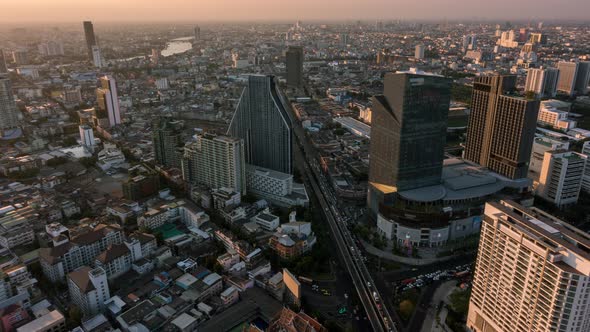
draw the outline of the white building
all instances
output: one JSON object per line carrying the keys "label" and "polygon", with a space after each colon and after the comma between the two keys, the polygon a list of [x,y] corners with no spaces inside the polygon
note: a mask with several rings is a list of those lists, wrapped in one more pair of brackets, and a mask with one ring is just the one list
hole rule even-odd
{"label": "white building", "polygon": [[575,152],[559,150],[560,151],[549,151],[545,153],[542,170],[540,174],[539,183],[536,190],[539,196],[553,203],[559,207],[576,203],[578,199],[581,188],[587,156]]}
{"label": "white building", "polygon": [[469,302],[467,325],[468,329],[475,332],[496,331],[553,331],[576,332],[590,331],[590,308],[587,299],[590,289],[590,243],[588,234],[538,209],[527,209],[513,202],[491,202],[486,204],[473,280],[473,285]]}
{"label": "white building", "polygon": [[576,127],[577,124],[576,121],[570,120],[568,118],[570,108],[571,104],[566,102],[550,99],[552,100],[541,101],[538,115],[537,122],[540,125],[550,126],[555,129],[566,131],[570,130]]}
{"label": "white building", "polygon": [[569,150],[569,142],[566,141],[556,140],[546,137],[536,137],[534,140],[531,154],[531,158],[529,164],[529,172],[533,172],[537,176],[541,173],[545,152],[549,151],[562,150]]}
{"label": "white building", "polygon": [[96,68],[101,68],[105,66],[105,62],[98,45],[93,45],[92,47],[92,51],[93,63]]}
{"label": "white building", "polygon": [[110,280],[114,279],[127,272],[131,269],[131,265],[133,261],[131,252],[125,244],[118,244],[110,246],[96,258],[94,266],[101,267],[107,274],[107,278]]}
{"label": "white building", "polygon": [[97,161],[96,165],[100,167],[104,171],[106,171],[113,167],[118,167],[122,165],[126,160],[124,155],[122,151],[114,144],[105,142],[102,150],[98,153],[97,157]]}
{"label": "white building", "polygon": [[257,223],[255,224],[259,225],[263,230],[268,231],[273,231],[280,226],[279,217],[272,214],[268,212],[262,212],[258,214],[252,219]]}
{"label": "white building", "polygon": [[116,82],[112,76],[106,75],[100,78],[101,88],[97,88],[97,100],[100,110],[101,110],[107,113],[108,120],[111,127],[121,124],[121,114],[117,91]]}
{"label": "white building", "polygon": [[502,32],[500,38],[497,43],[500,46],[508,48],[514,48],[518,47],[518,41],[515,40],[515,34],[514,30],[508,30],[510,31],[506,31]]}
{"label": "white building", "polygon": [[590,193],[590,145],[590,141],[588,141],[583,143],[582,154],[586,156],[587,157],[586,161],[586,165],[582,182],[582,188],[585,192]]}
{"label": "white building", "polygon": [[110,293],[108,283],[107,274],[101,267],[93,269],[87,266],[84,266],[68,274],[68,285],[70,298],[73,304],[80,308],[84,315],[88,316],[92,316],[103,311],[104,307],[104,302],[110,298]]}
{"label": "white building", "polygon": [[557,90],[557,84],[559,76],[559,70],[555,68],[545,68],[541,67],[539,68],[531,68],[527,70],[527,76],[525,86],[525,91],[533,91],[537,97],[543,98],[546,97],[555,97]]}
{"label": "white building", "polygon": [[224,136],[218,136],[210,134],[203,134],[195,137],[195,141],[185,146],[182,161],[182,167],[183,177],[186,182],[194,185],[198,184],[207,186],[213,189],[217,189],[223,187],[230,188],[242,194],[246,194],[244,142],[240,139]]}
{"label": "white building", "polygon": [[29,332],[33,331],[38,332],[63,332],[68,331],[65,318],[58,310],[53,310],[43,314],[26,324],[17,328],[16,331],[19,332]]}
{"label": "white building", "polygon": [[80,125],[79,128],[81,143],[84,146],[90,150],[93,150],[95,145],[95,141],[94,137],[93,130],[90,126],[86,125]]}
{"label": "white building", "polygon": [[424,59],[425,46],[422,44],[418,44],[420,45],[416,45],[415,49],[415,53],[414,58],[417,59]]}
{"label": "white building", "polygon": [[246,167],[246,184],[250,193],[265,199],[274,204],[287,207],[296,206],[305,206],[310,202],[304,186],[293,182],[293,176],[290,174],[283,173],[269,169],[248,164]]}
{"label": "white building", "polygon": [[155,84],[157,89],[160,90],[164,90],[169,89],[169,83],[168,78],[164,77],[163,78],[159,78],[155,80]]}

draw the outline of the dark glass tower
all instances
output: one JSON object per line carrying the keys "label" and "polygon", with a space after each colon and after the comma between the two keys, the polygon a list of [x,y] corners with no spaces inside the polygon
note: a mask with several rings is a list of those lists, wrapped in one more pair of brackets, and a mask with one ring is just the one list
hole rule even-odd
{"label": "dark glass tower", "polygon": [[169,117],[165,117],[161,116],[153,120],[152,127],[152,137],[155,156],[155,159],[158,164],[170,167],[180,168],[181,166],[182,147],[184,142],[182,136],[182,132],[184,124],[182,121],[175,120]]}
{"label": "dark glass tower", "polygon": [[479,164],[511,179],[525,178],[527,174],[539,107],[539,101],[506,95],[510,91],[514,90],[516,82],[516,76],[497,76],[477,77],[474,82],[471,107],[464,153],[464,158]]}
{"label": "dark glass tower", "polygon": [[370,149],[369,182],[368,204],[371,210],[376,213],[380,203],[385,203],[387,195],[397,192],[439,184],[441,180],[450,96],[450,80],[443,77],[411,71],[385,74],[384,83],[384,94],[373,97],[373,106]]}
{"label": "dark glass tower", "polygon": [[291,87],[301,87],[303,84],[303,63],[304,57],[303,48],[300,46],[290,46],[286,53],[286,63],[287,81],[287,85]]}
{"label": "dark glass tower", "polygon": [[251,75],[248,80],[248,85],[243,91],[228,131],[228,135],[243,139],[245,144],[245,155],[246,163],[290,174],[292,173],[292,124],[287,109],[287,104],[275,83],[273,76]]}
{"label": "dark glass tower", "polygon": [[86,42],[87,46],[88,54],[90,59],[93,60],[92,46],[96,45],[96,38],[94,32],[93,25],[91,21],[84,21],[83,24]]}

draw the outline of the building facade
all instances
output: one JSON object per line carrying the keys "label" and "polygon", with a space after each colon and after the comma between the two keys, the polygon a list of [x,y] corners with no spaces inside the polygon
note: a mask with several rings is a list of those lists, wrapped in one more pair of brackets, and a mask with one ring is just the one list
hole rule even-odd
{"label": "building facade", "polygon": [[551,202],[560,207],[574,204],[577,202],[582,185],[587,156],[575,152],[559,150],[545,152],[542,168],[540,173],[539,182],[537,189],[537,194],[546,200]]}
{"label": "building facade", "polygon": [[491,202],[486,204],[468,311],[467,326],[471,331],[479,332],[494,331],[590,331],[590,307],[587,302],[587,297],[590,292],[590,241],[588,234],[538,209],[527,209],[513,202]]}
{"label": "building facade", "polygon": [[91,317],[103,311],[105,307],[104,302],[110,298],[110,292],[108,284],[107,273],[100,267],[92,269],[88,266],[84,266],[68,274],[68,286],[71,302],[82,310],[85,316]]}
{"label": "building facade", "polygon": [[100,78],[101,86],[102,87],[97,89],[97,100],[99,108],[104,114],[105,112],[111,127],[121,124],[121,115],[116,84],[115,79],[111,76],[106,75]]}
{"label": "building facade", "polygon": [[301,87],[303,84],[303,66],[304,56],[303,47],[299,46],[290,46],[286,53],[286,61],[287,81],[287,85],[291,87]]}
{"label": "building facade", "polygon": [[557,83],[559,79],[559,70],[554,68],[545,68],[541,67],[539,68],[531,68],[527,70],[527,76],[525,84],[525,91],[533,91],[537,97],[543,98],[550,97],[555,97],[557,90]]}
{"label": "building facade", "polygon": [[248,84],[243,91],[229,128],[228,135],[243,139],[245,148],[245,159],[247,163],[272,169],[281,172],[291,174],[293,169],[292,156],[292,125],[288,109],[289,105],[280,92],[273,76],[251,75],[248,79]]}
{"label": "building facade", "polygon": [[539,101],[513,97],[505,94],[514,89],[516,76],[486,76],[476,78],[473,89],[472,101],[464,153],[464,158],[479,164],[511,179],[525,178],[527,174],[539,107]]}
{"label": "building facade", "polygon": [[386,75],[384,81],[384,94],[373,98],[373,103],[370,150],[368,203],[371,211],[376,214],[378,210],[378,205],[387,199],[383,198],[389,193],[431,185],[439,184],[441,180],[450,96],[450,79],[413,70],[408,72],[391,73]]}
{"label": "building facade", "polygon": [[0,74],[0,137],[5,136],[10,136],[11,132],[17,128],[18,124],[18,112],[12,91],[12,87],[11,82],[8,76],[4,74]]}
{"label": "building facade", "polygon": [[195,141],[185,146],[182,161],[182,168],[184,180],[192,185],[205,185],[212,189],[216,189],[224,187],[230,188],[242,194],[246,194],[246,186],[244,144],[241,139],[224,136],[219,136],[211,134],[203,134],[195,137]]}
{"label": "building facade", "polygon": [[170,167],[181,168],[181,153],[179,148],[183,145],[182,132],[184,125],[182,121],[175,120],[169,117],[157,117],[152,124],[152,137],[155,156],[155,159],[158,164]]}

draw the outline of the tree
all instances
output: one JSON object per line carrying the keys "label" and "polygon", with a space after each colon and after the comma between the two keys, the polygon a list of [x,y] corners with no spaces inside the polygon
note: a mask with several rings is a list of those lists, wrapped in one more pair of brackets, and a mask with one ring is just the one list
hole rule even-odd
{"label": "tree", "polygon": [[449,296],[450,304],[452,310],[461,315],[466,315],[468,310],[470,294],[470,291],[460,290],[456,290]]}
{"label": "tree", "polygon": [[83,157],[78,160],[84,167],[89,168],[95,165],[96,164],[97,158],[93,157]]}
{"label": "tree", "polygon": [[68,314],[68,319],[67,321],[70,327],[70,328],[74,328],[78,326],[80,326],[83,315],[82,311],[81,310],[78,306],[72,305],[69,307]]}
{"label": "tree", "polygon": [[402,319],[406,321],[410,318],[415,308],[415,303],[408,299],[407,300],[403,300],[399,305],[399,312]]}
{"label": "tree", "polygon": [[530,91],[530,90],[525,92],[525,98],[528,100],[534,100],[536,97],[536,95],[534,91]]}

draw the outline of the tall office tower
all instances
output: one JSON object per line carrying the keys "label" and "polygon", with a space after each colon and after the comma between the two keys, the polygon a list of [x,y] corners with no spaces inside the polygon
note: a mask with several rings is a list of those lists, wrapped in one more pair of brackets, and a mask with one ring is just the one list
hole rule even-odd
{"label": "tall office tower", "polygon": [[583,145],[581,153],[587,157],[586,160],[586,167],[585,167],[583,179],[582,184],[582,188],[586,193],[590,193],[590,141],[586,141]]}
{"label": "tall office tower", "polygon": [[103,268],[99,267],[92,269],[88,266],[84,266],[68,274],[68,285],[70,297],[73,304],[80,308],[85,316],[90,317],[102,312],[105,307],[104,303],[110,298],[110,292],[107,278],[107,274]]}
{"label": "tall office tower", "polygon": [[557,67],[559,71],[559,77],[557,89],[558,91],[568,95],[573,96],[575,92],[575,86],[578,70],[578,62],[559,62]]}
{"label": "tall office tower", "polygon": [[92,47],[96,45],[97,45],[96,37],[95,36],[92,22],[88,21],[84,21],[83,24],[86,42],[89,57],[92,61],[94,59]]}
{"label": "tall office tower", "polygon": [[95,141],[92,127],[88,125],[80,125],[79,128],[80,137],[81,141],[81,145],[91,149],[95,146]]}
{"label": "tall office tower", "polygon": [[1,48],[0,50],[0,74],[7,73],[7,69],[4,52]]}
{"label": "tall office tower", "polygon": [[526,28],[521,28],[519,31],[519,36],[518,41],[522,43],[526,42],[529,38],[529,30]]}
{"label": "tall office tower", "polygon": [[538,195],[546,200],[551,202],[560,207],[571,205],[577,203],[582,184],[587,156],[574,152],[561,150],[549,151],[545,152],[541,171],[539,179],[539,184],[536,190]]}
{"label": "tall office tower", "polygon": [[111,76],[106,75],[100,78],[101,88],[97,88],[97,98],[99,109],[106,113],[111,127],[121,124],[121,116],[118,97],[115,79]]}
{"label": "tall office tower", "polygon": [[303,47],[299,46],[290,46],[286,53],[286,63],[287,81],[287,85],[293,87],[301,87],[303,84],[303,66],[304,56]]}
{"label": "tall office tower", "polygon": [[530,331],[590,331],[590,307],[587,302],[587,297],[590,292],[590,242],[588,234],[536,208],[528,209],[513,202],[502,201],[486,203],[476,263],[467,319],[467,327],[474,332],[500,331],[505,332]]}
{"label": "tall office tower", "polygon": [[415,56],[414,54],[415,59],[424,59],[425,46],[422,44],[418,44],[420,45],[416,45],[415,50]]}
{"label": "tall office tower", "polygon": [[268,168],[280,172],[291,174],[293,169],[292,158],[292,124],[288,112],[288,103],[278,89],[273,76],[251,75],[248,79],[248,84],[243,91],[229,128],[227,135],[244,139],[246,162],[253,165]]}
{"label": "tall office tower", "polygon": [[463,38],[462,43],[463,51],[465,51],[469,49],[471,49],[473,50],[477,48],[476,46],[477,44],[477,36],[474,34],[470,34],[472,35],[464,35]]}
{"label": "tall office tower", "polygon": [[575,90],[578,95],[583,95],[588,93],[588,86],[590,79],[590,62],[586,61],[582,61],[578,63],[576,79],[574,85]]}
{"label": "tall office tower", "polygon": [[377,213],[379,204],[384,202],[387,195],[399,191],[439,184],[441,180],[450,96],[450,79],[420,72],[413,69],[407,72],[387,73],[384,79],[384,93],[373,98],[371,138],[370,144],[369,189],[368,203],[373,212]]}
{"label": "tall office tower", "polygon": [[18,110],[17,110],[12,91],[11,82],[7,74],[0,74],[0,137],[8,136],[11,130],[16,129],[18,125]]}
{"label": "tall office tower", "polygon": [[349,35],[348,33],[341,33],[340,36],[340,44],[341,46],[345,46],[349,44],[350,40]]}
{"label": "tall office tower", "polygon": [[169,117],[157,117],[152,124],[152,137],[156,163],[163,166],[181,168],[181,155],[182,151],[180,149],[184,144],[182,137],[182,131],[185,124],[181,121],[175,120]]}
{"label": "tall office tower", "polygon": [[526,81],[525,86],[525,91],[533,91],[537,97],[541,98],[550,97],[555,97],[557,90],[557,84],[559,76],[559,70],[552,68],[547,68],[541,67],[539,68],[532,68],[528,69]]}
{"label": "tall office tower", "polygon": [[195,41],[199,41],[201,37],[201,30],[199,26],[198,25],[194,27],[194,37]]}
{"label": "tall office tower", "polygon": [[475,79],[473,87],[472,100],[464,154],[464,158],[477,163],[511,179],[526,178],[536,126],[537,115],[539,110],[539,101],[509,96],[504,94],[513,90],[515,86],[516,76],[484,76]]}
{"label": "tall office tower", "polygon": [[92,53],[92,57],[93,63],[96,68],[101,68],[105,65],[103,56],[98,45],[94,45],[91,47]]}
{"label": "tall office tower", "polygon": [[224,188],[230,188],[242,194],[246,194],[246,187],[244,145],[243,140],[236,138],[224,136],[218,136],[210,134],[198,135],[195,141],[185,146],[182,162],[183,177],[186,183],[205,185],[213,189]]}
{"label": "tall office tower", "polygon": [[530,42],[534,44],[538,44],[545,45],[547,42],[547,36],[546,34],[538,33],[531,33],[529,39]]}

